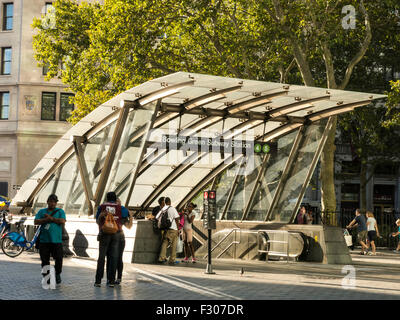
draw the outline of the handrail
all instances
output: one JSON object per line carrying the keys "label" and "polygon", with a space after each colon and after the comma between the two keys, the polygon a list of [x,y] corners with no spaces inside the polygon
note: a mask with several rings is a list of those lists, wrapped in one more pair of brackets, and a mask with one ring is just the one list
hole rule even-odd
{"label": "handrail", "polygon": [[289,257],[290,259],[289,250],[289,231],[285,230],[267,230],[263,229],[261,230],[257,230],[257,247],[258,253],[266,253],[266,262],[268,262],[268,256],[270,252],[269,247],[266,248],[269,250],[261,250],[260,247],[260,243],[259,241],[261,232],[262,233],[282,233],[286,235],[286,241],[278,240],[272,240],[268,239],[266,244],[273,243],[279,243],[286,244],[286,253],[287,263],[289,263]]}
{"label": "handrail", "polygon": [[[225,236],[211,249],[211,253],[218,247],[219,247],[222,242],[229,236],[234,232],[235,232],[235,236],[234,241],[229,244],[217,257],[218,258],[223,254],[234,244],[240,244],[241,238],[241,229],[239,228],[234,228]],[[239,241],[236,241],[236,232],[239,231]],[[204,259],[208,257],[208,253],[202,258]],[[235,254],[236,256],[236,253]]]}

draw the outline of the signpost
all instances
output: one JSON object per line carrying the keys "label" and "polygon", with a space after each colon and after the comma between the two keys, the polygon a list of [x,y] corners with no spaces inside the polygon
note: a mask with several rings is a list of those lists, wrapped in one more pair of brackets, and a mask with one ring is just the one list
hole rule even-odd
{"label": "signpost", "polygon": [[203,227],[208,229],[208,261],[206,270],[205,274],[216,274],[212,270],[211,256],[212,236],[212,229],[216,229],[216,209],[217,211],[216,202],[216,193],[215,189],[210,191],[204,191],[203,196],[204,214]]}

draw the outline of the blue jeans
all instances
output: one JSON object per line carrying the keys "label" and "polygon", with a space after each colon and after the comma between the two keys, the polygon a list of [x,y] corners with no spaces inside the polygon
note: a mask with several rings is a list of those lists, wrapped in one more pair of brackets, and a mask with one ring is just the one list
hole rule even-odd
{"label": "blue jeans", "polygon": [[99,235],[99,254],[97,264],[96,277],[95,282],[100,284],[104,274],[105,258],[107,257],[107,270],[107,280],[112,283],[116,282],[115,281],[116,267],[117,269],[119,235],[118,233],[110,235],[108,234],[103,234]]}

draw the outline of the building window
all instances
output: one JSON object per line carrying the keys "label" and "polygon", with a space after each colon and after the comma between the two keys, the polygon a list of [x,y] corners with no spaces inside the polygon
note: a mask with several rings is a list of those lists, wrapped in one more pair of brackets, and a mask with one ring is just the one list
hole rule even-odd
{"label": "building window", "polygon": [[0,109],[0,120],[7,120],[9,116],[9,112],[10,98],[9,92],[1,92],[0,95],[0,103],[1,101]]}
{"label": "building window", "polygon": [[55,120],[56,112],[56,93],[52,92],[43,92],[42,95],[41,120]]}
{"label": "building window", "polygon": [[42,69],[42,75],[46,76],[49,70],[49,65],[47,64],[45,64]]}
{"label": "building window", "polygon": [[3,196],[8,197],[8,182],[0,182],[0,195]]}
{"label": "building window", "polygon": [[11,73],[11,65],[12,53],[12,49],[8,47],[9,48],[2,48],[2,55],[1,60],[2,58],[1,73],[3,75],[10,75]]}
{"label": "building window", "polygon": [[61,93],[60,100],[60,120],[62,121],[66,121],[71,115],[71,113],[74,109],[74,104],[72,103],[70,103],[70,98],[74,96],[73,94],[69,93]]}
{"label": "building window", "polygon": [[4,31],[13,29],[13,3],[4,3],[3,6],[3,29]]}

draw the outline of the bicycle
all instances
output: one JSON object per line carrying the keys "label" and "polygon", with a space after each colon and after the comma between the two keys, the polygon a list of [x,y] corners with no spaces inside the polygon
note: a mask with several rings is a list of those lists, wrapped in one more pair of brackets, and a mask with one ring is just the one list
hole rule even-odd
{"label": "bicycle", "polygon": [[[12,215],[7,212],[6,210],[2,210],[1,212],[0,210],[1,218],[2,218],[0,226],[0,242],[3,235],[3,234],[9,231],[11,226],[10,222],[12,219]],[[7,217],[8,215],[8,219]]]}
{"label": "bicycle", "polygon": [[32,240],[31,241],[27,241],[24,230],[22,226],[26,220],[26,217],[22,217],[15,225],[17,228],[17,232],[11,232],[3,234],[1,242],[1,248],[4,254],[8,256],[13,258],[19,256],[24,250],[28,250],[32,248],[35,244],[37,240],[40,233],[41,226],[38,227]]}

